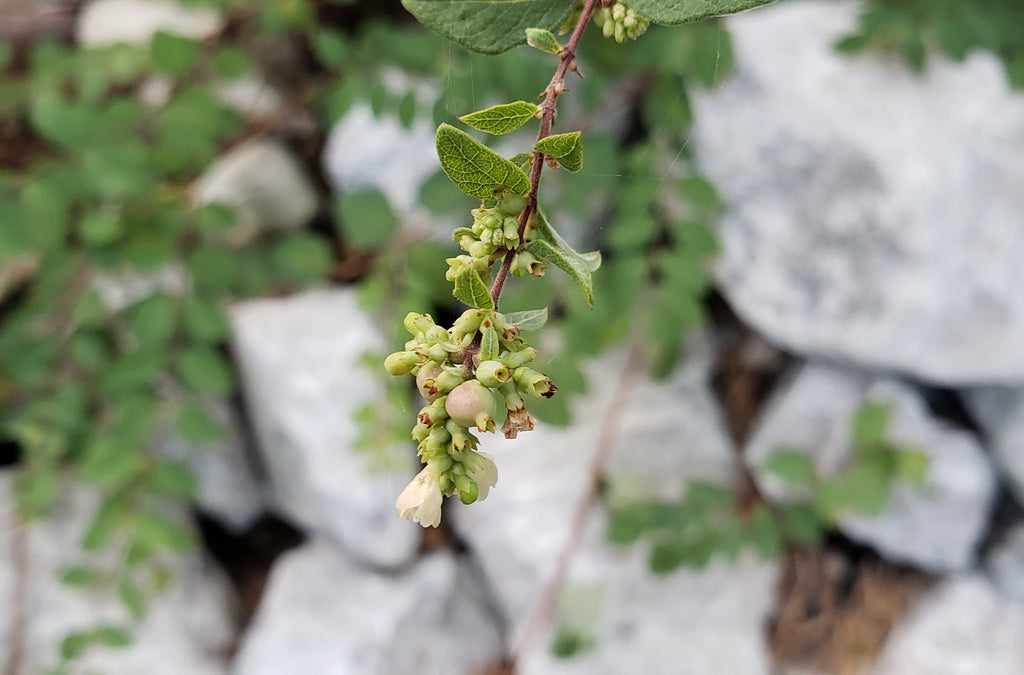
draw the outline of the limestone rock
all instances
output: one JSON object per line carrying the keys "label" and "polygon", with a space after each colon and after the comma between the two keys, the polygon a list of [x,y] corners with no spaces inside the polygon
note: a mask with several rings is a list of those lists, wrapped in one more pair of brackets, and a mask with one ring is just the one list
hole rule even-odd
{"label": "limestone rock", "polygon": [[1009,90],[1001,62],[991,53],[975,51],[960,65],[934,57],[923,75],[914,74],[899,61],[871,52],[851,58],[838,54],[831,45],[855,27],[859,2],[817,1],[779,3],[728,19],[738,67],[717,92],[693,95],[698,164],[720,190],[727,207],[721,222],[722,254],[714,271],[719,285],[737,312],[773,343],[798,353],[906,372],[937,384],[1024,381],[1024,288],[1024,229],[1018,226],[1024,207],[1024,96]]}
{"label": "limestone rock", "polygon": [[217,12],[207,8],[187,7],[172,0],[90,0],[82,9],[76,30],[77,43],[85,47],[95,47],[123,43],[148,47],[154,33],[162,31],[196,39],[203,39],[218,33],[223,26],[223,19]]}

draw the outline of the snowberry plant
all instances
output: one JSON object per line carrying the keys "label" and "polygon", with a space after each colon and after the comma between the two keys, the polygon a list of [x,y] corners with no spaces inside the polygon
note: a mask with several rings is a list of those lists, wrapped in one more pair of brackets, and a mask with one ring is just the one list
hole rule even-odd
{"label": "snowberry plant", "polygon": [[[771,0],[551,0],[506,1],[404,0],[404,6],[429,28],[474,51],[496,55],[524,43],[553,55],[557,61],[554,75],[539,96],[540,102],[516,101],[465,114],[459,121],[479,131],[496,135],[514,131],[532,120],[540,120],[537,141],[530,150],[507,159],[453,126],[442,124],[437,131],[437,151],[444,173],[465,193],[482,201],[472,212],[472,226],[456,228],[453,237],[464,253],[447,259],[454,297],[469,307],[450,327],[438,325],[430,315],[409,312],[403,324],[412,336],[402,350],[390,354],[383,365],[391,375],[415,375],[417,388],[426,401],[411,432],[424,466],[395,502],[398,513],[426,527],[440,525],[443,497],[455,495],[466,505],[485,498],[498,479],[493,457],[478,451],[479,440],[472,430],[495,433],[499,427],[508,439],[535,426],[526,404],[531,397],[552,397],[558,389],[551,379],[531,366],[538,351],[526,343],[521,331],[539,329],[546,320],[546,308],[504,315],[497,308],[507,277],[542,277],[550,264],[570,275],[593,307],[592,275],[601,264],[600,252],[578,253],[551,226],[540,207],[539,193],[544,166],[574,172],[582,168],[583,148],[581,131],[554,132],[558,97],[568,91],[567,76],[581,74],[576,52],[586,28],[593,21],[606,37],[622,42],[640,37],[651,23],[675,25],[764,4]],[[564,45],[551,31],[572,32]]]}

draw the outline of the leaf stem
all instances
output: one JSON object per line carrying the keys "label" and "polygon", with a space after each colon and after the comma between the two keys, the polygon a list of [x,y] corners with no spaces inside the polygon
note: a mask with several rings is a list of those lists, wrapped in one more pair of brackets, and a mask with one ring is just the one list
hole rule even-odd
{"label": "leaf stem", "polygon": [[[557,113],[556,104],[558,96],[568,90],[565,84],[565,76],[571,71],[582,77],[577,67],[576,54],[578,46],[592,13],[603,0],[587,0],[569,40],[559,55],[560,61],[554,75],[542,94],[544,100],[541,106],[541,120],[538,141],[550,135]],[[518,222],[518,237],[523,241],[529,219],[538,209],[537,197],[545,156],[539,152],[534,152],[530,180],[530,189]],[[506,254],[497,273],[490,292],[496,309],[516,251],[511,248]]]}

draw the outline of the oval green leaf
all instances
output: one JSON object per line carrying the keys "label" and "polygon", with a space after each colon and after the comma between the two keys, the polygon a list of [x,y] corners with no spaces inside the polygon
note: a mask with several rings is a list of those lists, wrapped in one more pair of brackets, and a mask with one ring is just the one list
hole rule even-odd
{"label": "oval green leaf", "polygon": [[519,128],[540,111],[540,107],[532,103],[524,101],[517,101],[510,103],[498,105],[462,116],[457,119],[476,129],[490,134],[499,135],[507,133]]}
{"label": "oval green leaf", "polygon": [[553,30],[557,29],[568,17],[576,6],[576,0],[402,0],[405,8],[430,29],[473,51],[489,54],[498,54],[525,43],[525,30],[532,27]]}
{"label": "oval green leaf", "polygon": [[656,23],[666,25],[676,25],[696,21],[715,16],[733,13],[770,3],[775,0],[630,0],[629,5],[637,13]]}
{"label": "oval green leaf", "polygon": [[567,170],[574,173],[582,169],[582,152],[581,131],[571,132],[571,133],[552,135],[539,140],[534,145],[535,150],[558,160],[560,165]]}
{"label": "oval green leaf", "polygon": [[482,199],[493,199],[498,191],[504,187],[524,197],[529,193],[529,180],[525,172],[509,160],[505,159],[460,130],[443,123],[437,130],[436,146],[442,168],[452,181],[468,195]]}

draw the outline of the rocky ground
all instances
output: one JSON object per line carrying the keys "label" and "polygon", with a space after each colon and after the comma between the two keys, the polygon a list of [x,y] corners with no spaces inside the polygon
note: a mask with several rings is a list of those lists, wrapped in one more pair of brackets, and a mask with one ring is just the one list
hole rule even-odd
{"label": "rocky ground", "polygon": [[[697,157],[726,200],[709,328],[688,338],[687,361],[664,383],[639,373],[629,344],[589,364],[608,383],[574,403],[575,425],[484,442],[499,465],[500,482],[482,504],[446,506],[444,529],[426,532],[394,515],[393,499],[416,469],[410,446],[398,445],[384,458],[354,452],[356,410],[380,395],[380,382],[358,363],[366,348],[385,348],[382,333],[349,284],[238,303],[231,310],[233,358],[242,383],[242,395],[216,412],[233,431],[225,442],[198,447],[168,437],[161,450],[191,463],[200,481],[197,521],[205,540],[202,550],[171,562],[174,578],[125,649],[90,652],[83,666],[109,673],[347,673],[386,674],[557,673],[703,675],[790,672],[1015,675],[1024,671],[1024,299],[1024,228],[1024,97],[1009,90],[996,58],[977,52],[960,65],[936,59],[922,76],[883,56],[839,57],[830,45],[854,24],[855,3],[795,0],[728,19],[738,61],[735,75],[718,90],[695,98]],[[848,462],[850,417],[865,400],[892,406],[891,439],[923,449],[929,459],[924,491],[898,484],[880,516],[844,515],[823,548],[790,548],[775,562],[752,554],[658,577],[647,570],[643,548],[607,544],[605,496],[674,496],[698,479],[781,503],[790,489],[762,470],[765,457],[778,446],[803,449],[823,473]],[[68,490],[54,519],[25,525],[13,513],[10,470],[0,474],[0,620],[0,653],[20,673],[38,672],[66,631],[85,621],[123,621],[118,602],[58,585],[58,571],[72,563],[92,495],[85,487]],[[264,137],[224,155],[195,186],[197,199],[236,202],[243,211],[240,239],[266,229],[302,227],[319,208],[310,163],[292,147]],[[413,196],[433,167],[407,162],[407,156],[430,157],[431,133],[391,126],[382,144],[424,152],[375,150],[372,167],[351,163],[366,126],[383,124],[358,107],[330,133],[317,169],[338,189],[378,182],[404,217],[417,222]],[[162,1],[96,0],[82,4],[74,30],[81,44],[147,40],[155,25],[202,37],[217,17]],[[559,629],[578,623],[592,643],[572,659],[556,658],[549,649]],[[240,106],[259,115],[252,96],[273,102],[275,94],[257,83]]]}

